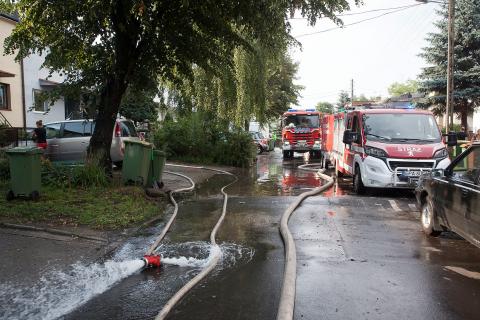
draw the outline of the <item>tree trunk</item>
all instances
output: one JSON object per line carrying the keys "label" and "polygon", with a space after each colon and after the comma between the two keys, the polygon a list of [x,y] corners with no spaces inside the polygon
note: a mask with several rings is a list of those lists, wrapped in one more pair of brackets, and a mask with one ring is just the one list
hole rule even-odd
{"label": "tree trunk", "polygon": [[106,173],[111,173],[112,167],[110,155],[110,151],[115,123],[121,100],[127,86],[124,81],[117,78],[113,78],[108,80],[101,93],[100,102],[98,109],[98,114],[96,118],[96,124],[88,149],[88,161],[95,163],[104,168]]}
{"label": "tree trunk", "polygon": [[461,126],[465,128],[465,132],[468,132],[469,128],[468,127],[468,112],[466,107],[461,113]]}

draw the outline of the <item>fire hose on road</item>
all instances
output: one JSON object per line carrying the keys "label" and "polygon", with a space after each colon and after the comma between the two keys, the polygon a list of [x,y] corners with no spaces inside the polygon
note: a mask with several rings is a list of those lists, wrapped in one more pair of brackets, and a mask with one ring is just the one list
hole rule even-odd
{"label": "fire hose on road", "polygon": [[[214,269],[221,257],[221,251],[216,242],[216,234],[222,223],[225,217],[228,199],[228,195],[225,191],[226,188],[235,183],[238,179],[236,176],[229,172],[222,170],[203,167],[190,166],[167,164],[167,166],[176,167],[207,170],[234,177],[235,180],[222,187],[221,192],[224,197],[222,213],[210,235],[211,250],[207,264],[203,270],[183,286],[164,306],[155,319],[164,319],[178,302],[197,284],[209,274]],[[156,267],[160,265],[160,260],[158,256],[153,255],[155,250],[163,239],[176,217],[178,210],[178,205],[173,196],[174,193],[189,191],[193,190],[195,188],[195,184],[192,179],[184,175],[175,172],[165,171],[167,173],[179,176],[185,178],[191,183],[191,187],[182,188],[171,191],[169,195],[170,199],[174,205],[174,212],[165,227],[147,251],[144,259],[146,268],[150,266]]]}
{"label": "fire hose on road", "polygon": [[296,199],[287,209],[284,213],[281,220],[280,230],[285,246],[285,263],[284,276],[279,306],[277,314],[277,320],[289,320],[293,319],[295,302],[296,282],[296,251],[294,239],[288,227],[288,222],[291,216],[296,209],[302,202],[306,198],[323,192],[331,187],[334,183],[334,178],[324,174],[324,170],[313,169],[312,166],[319,166],[316,164],[306,164],[298,167],[298,169],[316,172],[320,177],[322,179],[327,181],[326,184],[307,192],[301,194]]}
{"label": "fire hose on road", "polygon": [[[299,195],[295,201],[289,206],[282,216],[280,230],[285,246],[285,265],[283,282],[280,301],[277,316],[277,320],[289,320],[293,319],[295,302],[296,280],[296,252],[295,243],[292,235],[288,227],[288,222],[292,214],[303,201],[305,199],[311,196],[316,195],[330,188],[334,183],[334,179],[323,173],[324,170],[314,169],[310,167],[319,167],[315,164],[308,164],[297,167],[301,170],[316,172],[323,180],[328,182],[324,185]],[[225,191],[226,188],[235,183],[238,179],[235,175],[225,171],[203,167],[176,165],[167,164],[168,166],[208,170],[235,177],[234,181],[222,187],[221,192],[224,197],[222,213],[210,235],[211,250],[209,259],[207,264],[203,270],[188,282],[178,291],[170,299],[156,317],[157,320],[165,319],[177,303],[196,285],[203,279],[214,269],[221,257],[221,252],[216,242],[216,234],[225,217],[228,199],[228,195]],[[191,183],[191,186],[171,191],[169,195],[170,199],[175,207],[174,212],[165,227],[147,251],[145,258],[145,266],[156,266],[156,260],[148,260],[157,257],[152,255],[168,231],[171,225],[175,219],[178,211],[178,205],[173,196],[174,193],[189,191],[195,189],[195,184],[192,179],[186,176],[175,172],[165,171],[167,173],[179,176],[185,178]],[[160,262],[158,259],[158,267]]]}

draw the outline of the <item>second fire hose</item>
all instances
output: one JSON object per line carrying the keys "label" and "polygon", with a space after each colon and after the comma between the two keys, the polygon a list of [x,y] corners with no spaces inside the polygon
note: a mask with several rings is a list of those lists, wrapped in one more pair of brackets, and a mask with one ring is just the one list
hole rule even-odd
{"label": "second fire hose", "polygon": [[293,319],[294,313],[296,286],[296,251],[294,239],[288,227],[288,222],[291,216],[296,209],[302,202],[306,198],[320,193],[330,188],[334,183],[334,178],[324,174],[322,170],[314,169],[310,168],[310,167],[319,165],[314,164],[298,166],[299,169],[316,172],[323,180],[327,181],[326,184],[307,192],[301,194],[296,199],[287,209],[284,213],[281,220],[280,231],[285,244],[285,263],[284,276],[279,306],[277,314],[277,320],[289,320]]}

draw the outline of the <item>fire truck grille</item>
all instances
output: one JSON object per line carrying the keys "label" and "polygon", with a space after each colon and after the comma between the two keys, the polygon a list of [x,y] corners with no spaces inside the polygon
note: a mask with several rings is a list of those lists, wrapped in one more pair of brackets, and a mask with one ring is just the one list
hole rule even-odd
{"label": "fire truck grille", "polygon": [[418,168],[433,169],[436,162],[432,161],[423,161],[425,162],[417,161],[388,161],[390,167],[392,171],[399,167],[414,168]]}
{"label": "fire truck grille", "polygon": [[303,134],[295,133],[293,136],[293,142],[295,143],[299,141],[309,141],[313,140],[313,134],[311,133],[307,133]]}

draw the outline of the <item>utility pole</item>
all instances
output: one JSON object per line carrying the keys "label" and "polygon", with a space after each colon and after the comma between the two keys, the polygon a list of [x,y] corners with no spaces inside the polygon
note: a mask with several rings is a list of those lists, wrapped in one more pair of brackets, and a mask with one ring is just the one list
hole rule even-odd
{"label": "utility pole", "polygon": [[351,104],[353,108],[354,94],[354,79],[352,79],[351,82]]}
{"label": "utility pole", "polygon": [[454,90],[454,40],[455,32],[454,34],[455,8],[455,0],[449,0],[448,25],[448,51],[447,74],[447,90],[446,113],[446,131],[448,132],[453,129],[453,114],[454,100],[453,96]]}

